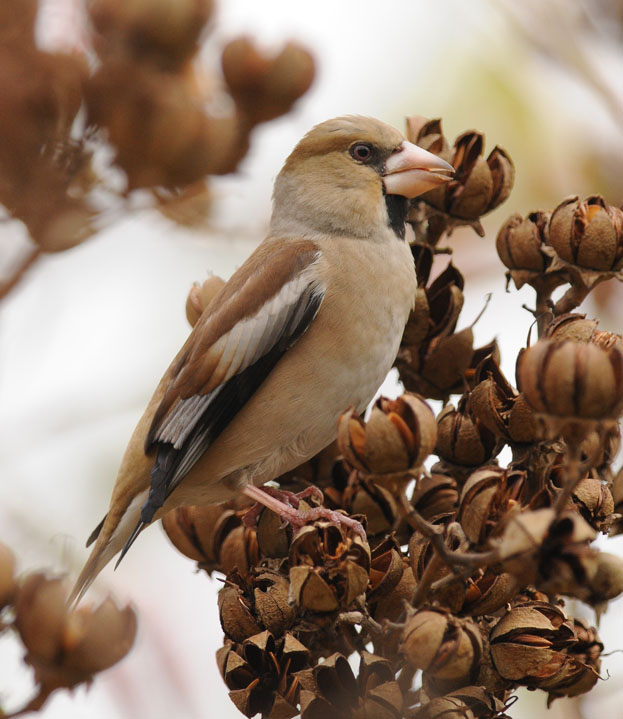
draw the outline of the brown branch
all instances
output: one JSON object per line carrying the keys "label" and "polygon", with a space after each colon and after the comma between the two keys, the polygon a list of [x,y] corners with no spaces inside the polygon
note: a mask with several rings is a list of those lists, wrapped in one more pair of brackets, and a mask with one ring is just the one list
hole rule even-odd
{"label": "brown branch", "polygon": [[498,549],[478,553],[449,550],[445,542],[444,529],[428,522],[413,508],[409,504],[406,496],[402,495],[399,498],[399,506],[410,525],[431,541],[432,546],[440,557],[448,566],[453,567],[457,565],[476,568],[498,560]]}
{"label": "brown branch", "polygon": [[5,298],[20,281],[26,273],[38,259],[42,253],[41,248],[37,247],[30,251],[30,252],[18,266],[8,280],[0,286],[0,300]]}
{"label": "brown branch", "polygon": [[582,285],[577,284],[571,286],[567,291],[556,303],[553,308],[554,316],[558,316],[572,311],[580,305],[589,293],[590,289]]}
{"label": "brown branch", "polygon": [[573,492],[581,480],[583,474],[581,471],[581,461],[580,442],[567,442],[568,446],[568,451],[565,457],[565,468],[566,480],[557,498],[556,503],[554,508],[557,516],[564,511],[571,499]]}

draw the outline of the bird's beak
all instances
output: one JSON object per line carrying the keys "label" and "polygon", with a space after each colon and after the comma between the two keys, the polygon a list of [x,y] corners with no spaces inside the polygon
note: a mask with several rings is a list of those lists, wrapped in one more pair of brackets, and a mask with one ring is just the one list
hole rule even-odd
{"label": "bird's beak", "polygon": [[416,145],[405,140],[400,146],[387,160],[383,177],[386,194],[397,195],[412,198],[439,186],[453,179],[454,169],[451,165],[438,156],[423,149]]}

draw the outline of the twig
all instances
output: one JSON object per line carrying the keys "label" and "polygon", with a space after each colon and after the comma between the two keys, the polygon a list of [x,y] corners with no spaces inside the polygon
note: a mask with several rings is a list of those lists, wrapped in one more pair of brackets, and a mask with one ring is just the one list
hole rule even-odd
{"label": "twig", "polygon": [[553,308],[554,316],[558,316],[572,311],[579,306],[590,292],[590,288],[585,287],[584,285],[575,284],[574,283],[556,303]]}
{"label": "twig", "polygon": [[566,456],[565,468],[566,480],[558,497],[554,508],[557,516],[566,509],[574,490],[582,479],[581,464],[580,442],[568,442],[568,452]]}
{"label": "twig", "polygon": [[0,286],[0,300],[5,298],[10,292],[19,282],[34,263],[35,263],[42,253],[41,249],[38,247],[32,250],[18,266],[8,280]]}
{"label": "twig", "polygon": [[426,521],[408,502],[407,497],[402,494],[399,498],[399,506],[410,525],[431,541],[432,546],[444,562],[451,567],[456,565],[467,566],[475,568],[498,560],[498,550],[494,549],[487,552],[478,553],[450,550],[445,543],[443,528],[434,525]]}
{"label": "twig", "polygon": [[371,633],[380,636],[384,636],[385,632],[381,625],[365,613],[359,611],[341,612],[337,618],[338,623],[353,625],[359,624]]}

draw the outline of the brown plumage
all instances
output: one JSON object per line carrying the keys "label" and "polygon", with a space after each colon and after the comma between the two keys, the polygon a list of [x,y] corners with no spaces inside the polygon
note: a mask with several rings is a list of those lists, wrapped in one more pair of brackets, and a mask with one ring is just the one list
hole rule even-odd
{"label": "brown plumage", "polygon": [[451,167],[438,158],[406,142],[398,131],[372,118],[348,117],[331,120],[313,128],[296,146],[276,179],[269,235],[211,302],[160,382],[132,436],[121,463],[107,516],[89,539],[96,544],[75,586],[73,598],[79,598],[103,566],[124,547],[128,548],[141,529],[178,505],[222,502],[251,485],[261,485],[313,456],[335,438],[338,415],[352,404],[361,412],[372,398],[394,360],[417,287],[412,257],[404,236],[407,199],[449,180]]}

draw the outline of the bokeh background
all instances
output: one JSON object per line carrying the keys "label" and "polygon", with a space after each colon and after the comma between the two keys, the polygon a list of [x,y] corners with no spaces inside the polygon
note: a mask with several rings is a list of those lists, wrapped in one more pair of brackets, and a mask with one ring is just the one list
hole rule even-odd
{"label": "bokeh background", "polygon": [[[280,0],[221,0],[202,58],[210,68],[222,42],[245,31],[269,47],[294,37],[313,51],[319,69],[314,86],[290,114],[254,131],[251,150],[235,175],[212,181],[212,209],[201,226],[189,231],[146,209],[107,215],[97,236],[68,252],[41,258],[0,306],[0,538],[15,548],[22,571],[45,566],[74,574],[87,556],[83,541],[106,510],[118,463],[130,433],[165,368],[189,332],[183,309],[189,286],[212,272],[227,278],[263,237],[269,220],[271,183],[292,146],[312,125],[333,116],[351,113],[372,115],[401,128],[408,113],[442,118],[449,139],[469,128],[485,132],[488,150],[499,143],[515,161],[518,180],[509,201],[485,220],[486,238],[479,238],[469,229],[452,235],[456,263],[466,278],[466,301],[458,327],[469,325],[481,310],[488,292],[494,298],[475,328],[476,347],[496,336],[501,346],[504,371],[513,378],[515,353],[525,342],[533,317],[521,306],[534,304],[531,289],[505,291],[504,270],[495,253],[495,233],[509,213],[551,208],[567,195],[602,193],[610,204],[623,200],[623,3],[619,0],[439,0],[316,0],[312,2]],[[120,600],[132,602],[139,612],[139,634],[135,648],[121,664],[99,677],[91,688],[55,695],[41,715],[47,719],[93,719],[238,717],[216,668],[214,654],[222,639],[215,598],[221,582],[194,572],[193,563],[175,552],[158,525],[144,533],[115,573],[110,567],[99,578],[94,595],[112,591]],[[527,717],[618,719],[623,677],[623,602],[619,599],[602,619],[600,633],[606,645],[602,682],[584,698],[556,701],[547,715],[545,694],[524,692],[509,714],[516,719]],[[75,40],[77,16],[75,0],[46,0],[39,22],[40,42],[60,47]],[[0,689],[7,708],[19,705],[29,694],[32,679],[19,663],[19,646],[4,638],[0,643]],[[601,318],[601,328],[621,332],[622,288],[607,284],[589,298],[581,310]],[[29,243],[18,222],[0,224],[0,272],[7,276]],[[607,541],[609,551],[623,555],[622,537]],[[395,395],[401,390],[391,375],[382,391]]]}

